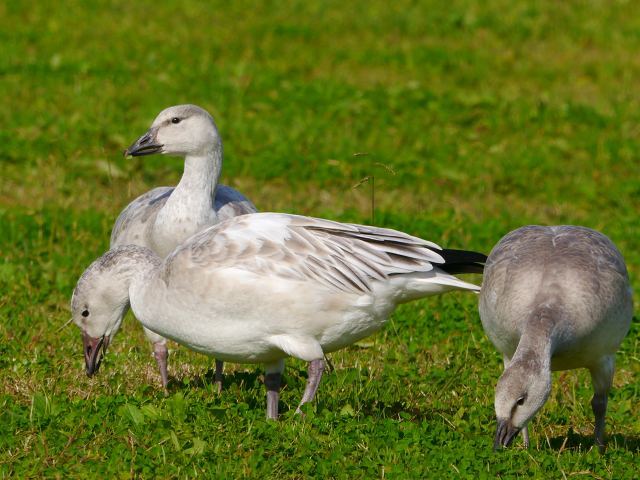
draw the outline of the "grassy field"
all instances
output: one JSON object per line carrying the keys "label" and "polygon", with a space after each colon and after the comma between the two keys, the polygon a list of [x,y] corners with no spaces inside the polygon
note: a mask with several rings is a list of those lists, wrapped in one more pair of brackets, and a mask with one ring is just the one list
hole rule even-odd
{"label": "grassy field", "polygon": [[83,269],[107,248],[112,222],[129,200],[155,186],[175,184],[181,175],[181,161],[170,158],[123,159],[120,152],[144,131],[162,107],[185,102],[200,104],[214,114],[225,143],[224,182],[242,190],[262,209],[320,216],[343,221],[372,222],[370,182],[354,188],[363,178],[375,176],[374,224],[400,229],[447,246],[488,252],[506,232],[525,224],[581,224],[606,232],[625,255],[635,291],[640,291],[640,92],[640,18],[634,1],[450,2],[222,2],[168,1],[25,2],[10,0],[0,3],[0,471],[2,478],[486,478],[637,478],[640,467],[640,328],[636,317],[618,356],[618,369],[608,411],[608,451],[600,456],[592,446],[591,388],[587,371],[555,373],[552,396],[530,426],[532,446],[493,453],[493,389],[502,369],[500,358],[483,333],[474,295],[454,294],[401,306],[382,333],[330,357],[336,370],[325,376],[317,399],[303,420],[293,415],[306,379],[305,364],[289,360],[281,400],[282,422],[266,423],[261,368],[228,364],[225,391],[214,393],[212,360],[173,345],[170,393],[164,396],[141,329],[130,314],[96,378],[85,377],[79,329],[65,324],[72,288]]}

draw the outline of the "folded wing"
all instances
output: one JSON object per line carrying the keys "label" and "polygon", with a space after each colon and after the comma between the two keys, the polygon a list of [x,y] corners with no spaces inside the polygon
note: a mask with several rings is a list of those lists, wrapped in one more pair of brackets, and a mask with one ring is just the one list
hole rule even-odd
{"label": "folded wing", "polygon": [[[173,262],[187,262],[198,268],[232,268],[244,270],[265,277],[277,277],[301,281],[314,281],[334,290],[356,293],[364,293],[372,291],[372,281],[385,280],[392,276],[433,270],[434,265],[444,265],[446,261],[442,254],[443,250],[434,243],[393,230],[368,226],[340,223],[316,218],[274,213],[260,213],[234,218],[197,234],[185,245],[177,250],[167,260],[168,272]],[[484,261],[484,255],[478,255],[473,261]],[[461,262],[459,255],[454,257],[456,262]]]}

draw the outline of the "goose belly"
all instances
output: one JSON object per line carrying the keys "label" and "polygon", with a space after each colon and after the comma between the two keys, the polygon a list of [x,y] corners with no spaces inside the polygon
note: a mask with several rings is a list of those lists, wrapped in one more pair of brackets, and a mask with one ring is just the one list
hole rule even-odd
{"label": "goose belly", "polygon": [[210,275],[197,281],[154,281],[137,300],[132,294],[131,304],[135,314],[147,328],[199,352],[212,355],[222,360],[243,363],[271,362],[287,356],[271,338],[279,336],[310,339],[319,344],[325,353],[340,349],[373,333],[382,327],[393,306],[389,302],[375,301],[374,296],[333,291],[309,282],[284,281],[280,279],[257,279],[243,272],[226,270],[224,275]]}

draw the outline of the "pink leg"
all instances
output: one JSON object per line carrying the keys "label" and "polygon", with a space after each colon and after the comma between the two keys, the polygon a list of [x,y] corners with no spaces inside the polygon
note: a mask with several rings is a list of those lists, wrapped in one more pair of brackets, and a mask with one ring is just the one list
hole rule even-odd
{"label": "pink leg", "polygon": [[160,373],[163,388],[166,390],[167,389],[168,381],[167,363],[168,355],[168,349],[165,342],[158,342],[154,344],[154,350],[153,354],[158,366]]}
{"label": "pink leg", "polygon": [[304,393],[299,406],[298,406],[295,413],[302,414],[300,406],[313,400],[317,391],[324,369],[324,362],[322,358],[314,360],[308,363],[308,377]]}

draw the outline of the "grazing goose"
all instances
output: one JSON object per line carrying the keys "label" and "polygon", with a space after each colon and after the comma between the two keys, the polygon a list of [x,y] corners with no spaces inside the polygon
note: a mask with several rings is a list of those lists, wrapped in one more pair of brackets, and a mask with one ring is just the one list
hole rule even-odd
{"label": "grazing goose", "polygon": [[[111,234],[110,248],[131,244],[148,247],[161,257],[165,257],[177,246],[194,234],[217,223],[236,216],[256,212],[255,206],[244,196],[230,187],[218,184],[222,163],[223,152],[221,140],[212,117],[203,109],[194,105],[180,105],[167,108],[158,115],[148,131],[125,151],[125,155],[140,156],[158,153],[162,154],[184,156],[184,173],[177,187],[157,187],[132,201],[117,218]],[[165,338],[144,327],[145,335],[153,345],[154,356],[159,367],[163,388],[167,387],[168,380],[167,365],[168,352]],[[219,391],[222,385],[222,361],[216,361],[215,381]]]}
{"label": "grazing goose", "polygon": [[551,389],[551,371],[581,368],[590,369],[594,390],[592,406],[595,417],[595,443],[602,452],[604,448],[604,432],[607,401],[613,378],[616,352],[630,326],[633,311],[630,285],[624,260],[612,242],[600,232],[577,226],[526,226],[509,233],[492,250],[486,264],[479,305],[480,316],[486,333],[497,349],[503,354],[505,369],[496,387],[495,407],[498,424],[494,444],[496,449],[510,444],[519,431],[523,430],[524,444],[528,446],[527,424],[547,400]]}
{"label": "grazing goose", "polygon": [[111,250],[94,262],[81,276],[72,296],[72,319],[82,329],[87,375],[93,375],[102,357],[101,348],[108,344],[120,325],[125,307],[129,302],[135,315],[148,329],[198,351],[226,361],[266,364],[267,418],[277,418],[279,389],[285,358],[291,356],[309,362],[307,383],[300,405],[313,399],[323,372],[323,355],[351,344],[379,330],[399,303],[453,290],[479,291],[479,287],[456,278],[452,273],[481,272],[486,256],[478,253],[443,249],[432,243],[394,230],[342,223],[288,214],[258,213],[233,218],[196,234],[163,260],[148,249],[131,245]]}

